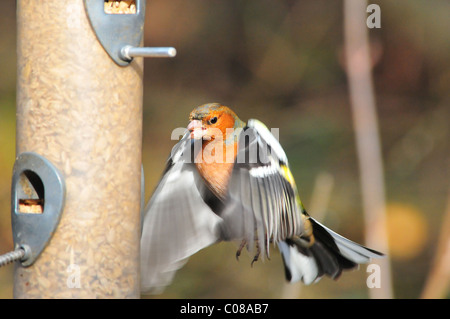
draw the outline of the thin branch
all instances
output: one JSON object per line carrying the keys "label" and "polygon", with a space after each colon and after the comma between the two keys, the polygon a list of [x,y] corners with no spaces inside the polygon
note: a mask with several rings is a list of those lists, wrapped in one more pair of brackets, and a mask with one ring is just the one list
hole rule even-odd
{"label": "thin branch", "polygon": [[[363,206],[365,217],[365,226],[366,244],[387,254],[388,250],[387,233],[385,225],[385,196],[383,168],[381,150],[376,111],[376,106],[371,73],[371,64],[368,37],[368,29],[366,25],[367,12],[366,14],[367,1],[361,0],[344,0],[344,27],[346,64],[355,133],[357,153],[359,165]],[[381,268],[381,281],[380,288],[373,288],[368,291],[371,298],[393,298],[391,278],[390,262],[388,257],[375,261]]]}
{"label": "thin branch", "polygon": [[427,299],[445,298],[450,282],[450,193],[449,191],[447,206],[445,215],[444,215],[437,248],[432,268],[430,272],[424,289],[420,298]]}

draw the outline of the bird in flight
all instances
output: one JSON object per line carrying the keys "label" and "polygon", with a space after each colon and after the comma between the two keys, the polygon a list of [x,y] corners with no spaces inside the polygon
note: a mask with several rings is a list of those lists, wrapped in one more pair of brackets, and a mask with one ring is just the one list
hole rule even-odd
{"label": "bird in flight", "polygon": [[144,211],[141,240],[141,288],[144,293],[160,293],[172,281],[176,271],[182,267],[193,254],[206,247],[221,241],[235,241],[239,244],[236,255],[238,259],[244,247],[254,254],[252,264],[262,257],[270,257],[270,243],[277,245],[283,260],[286,279],[290,282],[302,281],[305,285],[315,282],[325,275],[337,280],[343,270],[356,268],[360,264],[369,262],[373,258],[383,257],[381,253],[356,243],[336,233],[309,216],[302,203],[283,148],[268,128],[258,120],[250,119],[246,124],[229,108],[218,103],[209,103],[197,107],[190,113],[188,126],[179,142],[173,147],[161,179]]}

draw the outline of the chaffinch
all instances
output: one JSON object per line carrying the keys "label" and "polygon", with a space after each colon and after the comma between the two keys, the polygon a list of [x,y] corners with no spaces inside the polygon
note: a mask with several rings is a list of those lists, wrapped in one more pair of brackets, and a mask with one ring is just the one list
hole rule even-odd
{"label": "chaffinch", "polygon": [[228,107],[215,103],[198,106],[190,113],[188,126],[182,138],[173,148],[162,177],[144,212],[141,242],[141,287],[143,292],[159,293],[171,282],[176,271],[182,267],[190,256],[209,245],[222,241],[237,241],[239,245],[236,255],[237,259],[244,247],[254,252],[253,264],[260,256],[269,258],[269,243],[275,243],[280,250],[285,270],[286,279],[291,282],[301,281],[309,285],[325,275],[337,280],[343,270],[354,268],[384,254],[353,242],[329,229],[308,215],[302,204],[284,151],[278,141],[262,122],[252,119],[245,123]]}

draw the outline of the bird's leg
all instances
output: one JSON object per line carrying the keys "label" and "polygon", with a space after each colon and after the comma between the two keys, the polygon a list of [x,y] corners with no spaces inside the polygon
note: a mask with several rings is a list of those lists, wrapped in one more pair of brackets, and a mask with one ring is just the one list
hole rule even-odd
{"label": "bird's leg", "polygon": [[257,261],[258,261],[260,254],[261,251],[257,240],[256,242],[256,247],[257,251],[255,256],[254,256],[252,261],[251,263],[251,267],[253,267],[253,263]]}
{"label": "bird's leg", "polygon": [[247,241],[244,239],[243,239],[237,251],[236,252],[236,258],[238,261],[241,254],[242,249],[246,246]]}

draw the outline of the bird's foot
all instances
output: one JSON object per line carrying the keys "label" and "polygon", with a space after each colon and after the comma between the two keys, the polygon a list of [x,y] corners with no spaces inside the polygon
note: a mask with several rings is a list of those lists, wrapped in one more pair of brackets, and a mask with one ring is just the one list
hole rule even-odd
{"label": "bird's foot", "polygon": [[258,261],[260,254],[261,250],[260,252],[260,248],[258,244],[256,244],[256,248],[257,250],[256,254],[253,258],[252,262],[251,263],[251,267],[253,267],[254,262]]}
{"label": "bird's foot", "polygon": [[236,252],[236,258],[239,262],[239,258],[241,254],[242,249],[246,246],[246,242],[247,243],[245,239],[243,240],[242,241],[237,251]]}

